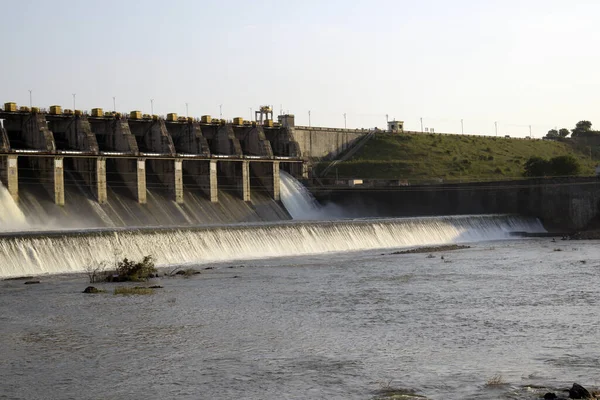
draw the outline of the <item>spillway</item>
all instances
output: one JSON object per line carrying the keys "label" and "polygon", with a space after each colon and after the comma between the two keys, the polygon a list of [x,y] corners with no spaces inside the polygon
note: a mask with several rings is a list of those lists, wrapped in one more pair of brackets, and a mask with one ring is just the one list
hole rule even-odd
{"label": "spillway", "polygon": [[53,273],[82,272],[89,263],[104,261],[113,261],[116,255],[136,260],[148,254],[155,256],[160,265],[195,264],[242,259],[251,259],[286,256],[295,256],[333,252],[361,251],[377,249],[504,239],[509,238],[509,232],[543,232],[544,228],[537,219],[506,215],[484,215],[480,216],[465,216],[308,222],[290,222],[193,228],[187,227],[176,228],[102,229],[91,230],[6,233],[0,235],[0,276],[4,277]]}

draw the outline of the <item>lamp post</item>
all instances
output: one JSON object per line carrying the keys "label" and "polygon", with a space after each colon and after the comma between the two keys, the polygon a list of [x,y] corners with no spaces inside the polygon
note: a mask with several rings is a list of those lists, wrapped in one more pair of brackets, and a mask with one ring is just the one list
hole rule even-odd
{"label": "lamp post", "polygon": [[185,103],[186,109],[186,118],[189,118],[188,108],[188,104],[187,102]]}
{"label": "lamp post", "polygon": [[151,115],[154,115],[153,110],[153,105],[154,99],[150,99],[151,107]]}
{"label": "lamp post", "polygon": [[30,88],[29,92],[30,108],[32,108],[32,91]]}
{"label": "lamp post", "polygon": [[496,121],[494,122],[495,126],[495,135],[498,136],[498,124],[497,126],[498,122]]}
{"label": "lamp post", "polygon": [[420,121],[421,129],[421,133],[422,133],[424,132],[423,127],[423,119],[421,116]]}
{"label": "lamp post", "polygon": [[116,96],[114,96],[112,97],[113,101],[113,110],[116,114]]}
{"label": "lamp post", "polygon": [[223,104],[221,104],[219,105],[220,113],[219,111],[220,119],[222,119],[222,108]]}
{"label": "lamp post", "polygon": [[72,94],[73,100],[73,111],[77,110],[76,109],[76,93],[74,93]]}
{"label": "lamp post", "polygon": [[311,112],[309,109],[308,113],[309,123],[309,127],[311,127]]}
{"label": "lamp post", "polygon": [[347,121],[346,117],[347,117],[346,113],[343,114],[344,118],[344,127],[346,130],[347,126]]}
{"label": "lamp post", "polygon": [[462,118],[461,121],[461,134],[464,134],[464,123]]}

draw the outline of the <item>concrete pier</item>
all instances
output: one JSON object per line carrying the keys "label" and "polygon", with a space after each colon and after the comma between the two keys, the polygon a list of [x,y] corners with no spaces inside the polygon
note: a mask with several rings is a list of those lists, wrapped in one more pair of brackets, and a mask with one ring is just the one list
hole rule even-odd
{"label": "concrete pier", "polygon": [[18,159],[16,155],[8,155],[0,157],[0,179],[7,189],[14,200],[18,201],[19,197],[18,184]]}
{"label": "concrete pier", "polygon": [[146,163],[144,158],[138,158],[135,163],[136,167],[136,179],[137,195],[137,199],[138,203],[142,204],[146,204]]}
{"label": "concrete pier", "polygon": [[63,206],[65,205],[64,186],[64,172],[63,157],[54,157],[53,161],[54,177],[53,175],[54,193],[54,201],[56,205]]}
{"label": "concrete pier", "polygon": [[[41,114],[32,114],[34,113],[22,117],[22,139],[27,147],[26,148],[48,151],[55,151],[56,147],[53,134],[48,127],[45,117]],[[17,121],[11,121],[11,124],[15,122]]]}
{"label": "concrete pier", "polygon": [[95,195],[98,203],[103,204],[107,204],[107,191],[106,168],[106,159],[101,157],[96,159],[96,171],[95,180],[89,184],[95,189]]}
{"label": "concrete pier", "polygon": [[272,182],[271,195],[274,200],[279,201],[280,199],[280,163],[276,161],[272,163]]}
{"label": "concrete pier", "polygon": [[209,197],[211,202],[214,203],[218,202],[218,174],[217,163],[214,159],[209,162]]}
{"label": "concrete pier", "polygon": [[250,170],[248,161],[243,161],[232,165],[235,167],[235,184],[236,190],[238,194],[242,200],[247,202],[251,201],[250,180]]}
{"label": "concrete pier", "polygon": [[98,144],[101,151],[114,151],[123,152],[131,154],[138,154],[139,150],[136,139],[131,132],[127,121],[123,119],[109,118],[97,118],[89,117],[90,124],[93,132],[97,139]]}
{"label": "concrete pier", "polygon": [[152,152],[173,155],[176,153],[174,144],[171,136],[168,131],[164,120],[160,119],[156,120],[148,120],[128,119],[128,125],[131,133],[135,137],[138,149],[143,152]]}
{"label": "concrete pier", "polygon": [[208,142],[204,136],[200,124],[196,121],[190,122],[168,121],[166,123],[167,129],[171,136],[175,147],[175,150],[180,153],[205,155],[207,156],[211,154]]}
{"label": "concrete pier", "polygon": [[268,158],[273,157],[273,151],[270,143],[266,137],[262,126],[253,126],[242,125],[238,126],[233,126],[234,133],[240,144],[243,154],[248,155],[259,156]]}
{"label": "concrete pier", "polygon": [[174,186],[173,188],[174,192],[174,196],[176,203],[180,204],[184,203],[183,181],[183,177],[182,160],[174,160]]}
{"label": "concrete pier", "polygon": [[97,139],[93,132],[89,121],[85,115],[75,115],[67,117],[47,115],[48,127],[53,133],[57,149],[72,150],[78,150],[97,154],[99,150]]}

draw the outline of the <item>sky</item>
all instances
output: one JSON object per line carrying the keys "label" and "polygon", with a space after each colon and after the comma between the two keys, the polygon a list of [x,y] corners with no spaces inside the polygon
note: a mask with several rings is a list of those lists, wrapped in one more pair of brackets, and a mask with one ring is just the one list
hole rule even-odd
{"label": "sky", "polygon": [[600,41],[600,1],[594,0],[418,0],[305,0],[135,1],[131,0],[75,1],[0,0],[2,51],[0,58],[0,103],[11,101],[28,106],[30,89],[34,106],[47,107],[56,103],[72,109],[74,93],[77,109],[89,110],[97,106],[112,111],[114,96],[117,111],[151,111],[151,98],[155,114],[177,113],[195,116],[249,117],[263,103],[296,115],[296,125],[309,125],[316,126],[359,128],[386,127],[386,118],[404,120],[406,130],[430,128],[438,132],[460,133],[463,120],[464,133],[496,135],[522,136],[541,136],[554,127],[572,128],[582,118],[600,123],[600,56],[597,45]]}

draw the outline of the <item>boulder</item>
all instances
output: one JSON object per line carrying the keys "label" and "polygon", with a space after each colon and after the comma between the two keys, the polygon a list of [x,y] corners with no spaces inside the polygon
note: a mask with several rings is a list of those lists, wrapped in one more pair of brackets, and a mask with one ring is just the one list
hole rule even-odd
{"label": "boulder", "polygon": [[84,289],[83,293],[87,293],[92,294],[100,293],[100,290],[95,287],[91,286],[89,286]]}
{"label": "boulder", "polygon": [[575,382],[570,390],[569,388],[569,398],[572,399],[591,399],[592,397],[588,390],[586,389],[582,386],[576,383]]}

